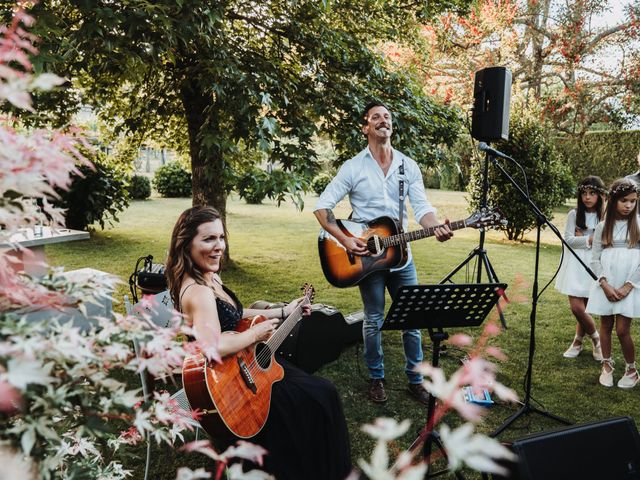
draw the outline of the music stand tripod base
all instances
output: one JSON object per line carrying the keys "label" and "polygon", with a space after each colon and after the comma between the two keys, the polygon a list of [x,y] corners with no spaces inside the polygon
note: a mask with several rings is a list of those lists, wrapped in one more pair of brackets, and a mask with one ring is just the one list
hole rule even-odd
{"label": "music stand tripod base", "polygon": [[[479,327],[508,287],[505,283],[489,283],[485,284],[457,284],[411,285],[400,287],[380,330],[428,329],[433,345],[432,366],[439,367],[440,341],[448,339],[448,335],[442,328],[469,327]],[[426,438],[418,437],[414,444],[424,441],[424,461],[430,466],[431,447],[434,442],[446,459],[446,453],[437,434],[433,429],[433,418],[435,406],[435,397],[430,394],[427,410]],[[426,479],[443,474],[445,470],[433,473],[427,472]],[[456,473],[456,478],[463,478]]]}

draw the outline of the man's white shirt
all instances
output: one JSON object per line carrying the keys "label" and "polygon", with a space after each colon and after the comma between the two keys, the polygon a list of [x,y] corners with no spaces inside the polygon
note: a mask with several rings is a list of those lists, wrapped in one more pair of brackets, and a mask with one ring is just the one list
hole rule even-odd
{"label": "man's white shirt", "polygon": [[[414,212],[414,216],[417,222],[425,215],[436,210],[427,199],[421,172],[416,162],[399,151],[394,149],[392,162],[385,176],[367,146],[358,154],[343,164],[336,175],[323,192],[316,205],[315,210],[332,209],[348,194],[353,212],[352,220],[363,222],[369,221],[381,216],[388,216],[397,220],[399,216],[399,195],[400,167],[404,158],[404,183],[405,203],[403,209],[403,230],[407,231],[408,221],[406,205],[406,198],[408,197]],[[411,259],[411,252],[409,248],[409,262]]]}

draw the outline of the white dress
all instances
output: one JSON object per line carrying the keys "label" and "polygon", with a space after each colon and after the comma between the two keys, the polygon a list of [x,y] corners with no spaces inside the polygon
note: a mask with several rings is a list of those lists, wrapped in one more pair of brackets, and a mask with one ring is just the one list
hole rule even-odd
{"label": "white dress", "polygon": [[[555,288],[563,294],[576,297],[587,298],[589,295],[590,289],[594,281],[591,277],[570,251],[564,248],[564,254],[561,267],[555,282]],[[591,259],[591,250],[588,246],[588,237],[593,234],[598,221],[596,212],[585,212],[585,219],[586,229],[580,229],[582,236],[576,236],[576,210],[574,209],[568,213],[564,236],[564,239],[586,265],[589,266]]]}
{"label": "white dress", "polygon": [[616,302],[610,302],[606,297],[599,283],[594,282],[590,291],[587,307],[587,313],[601,315],[609,315],[620,314],[630,318],[640,317],[640,246],[629,248],[627,240],[627,220],[619,220],[614,223],[613,236],[613,245],[602,249],[601,240],[604,223],[603,221],[595,228],[591,267],[599,279],[604,277],[613,288],[618,288],[630,281],[634,287],[626,298]]}

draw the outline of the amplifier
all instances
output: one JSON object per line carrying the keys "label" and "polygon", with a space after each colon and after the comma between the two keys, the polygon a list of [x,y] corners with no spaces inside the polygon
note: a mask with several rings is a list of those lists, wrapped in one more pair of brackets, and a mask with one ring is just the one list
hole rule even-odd
{"label": "amplifier", "polygon": [[[632,418],[628,417],[616,417],[585,424],[559,428],[551,431],[533,434],[513,441],[510,447],[518,457],[518,464],[506,466],[511,470],[506,477],[493,475],[492,479],[529,480],[600,479],[614,479],[618,480],[629,479],[640,480],[640,435]],[[597,461],[586,461],[586,459],[597,459]]]}
{"label": "amplifier", "polygon": [[137,273],[137,286],[141,289],[143,293],[158,293],[168,288],[166,278],[164,274],[165,267],[164,264],[154,264],[149,267],[145,265],[145,269]]}

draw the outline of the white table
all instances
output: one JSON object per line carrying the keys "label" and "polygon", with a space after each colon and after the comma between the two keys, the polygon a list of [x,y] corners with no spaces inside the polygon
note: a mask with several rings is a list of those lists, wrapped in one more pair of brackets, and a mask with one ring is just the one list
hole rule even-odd
{"label": "white table", "polygon": [[[26,273],[32,276],[42,276],[47,273],[46,263],[45,246],[51,244],[80,240],[85,240],[90,238],[89,232],[63,228],[41,227],[41,229],[36,226],[35,232],[33,227],[29,227],[21,229],[9,237],[0,237],[0,250],[15,257],[18,261],[13,267],[17,270],[22,270]],[[24,247],[29,249],[31,254],[20,249],[19,247]]]}

